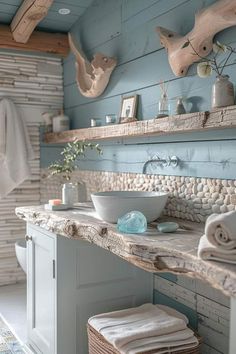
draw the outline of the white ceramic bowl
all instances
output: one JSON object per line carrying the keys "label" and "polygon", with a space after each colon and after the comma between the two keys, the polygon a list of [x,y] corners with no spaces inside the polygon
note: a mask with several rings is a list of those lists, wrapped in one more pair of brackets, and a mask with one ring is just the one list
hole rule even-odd
{"label": "white ceramic bowl", "polygon": [[168,197],[168,193],[162,192],[153,192],[131,191],[109,191],[107,192],[100,192],[91,194],[91,196],[94,206],[99,217],[105,221],[112,223],[117,223],[118,218],[122,216],[128,212],[135,210],[142,212],[147,218],[147,222],[152,222],[157,219],[160,215],[165,206]]}

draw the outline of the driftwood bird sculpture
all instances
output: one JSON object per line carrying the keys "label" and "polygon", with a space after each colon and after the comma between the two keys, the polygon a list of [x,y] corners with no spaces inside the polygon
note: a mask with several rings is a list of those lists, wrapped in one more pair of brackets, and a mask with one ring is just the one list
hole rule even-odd
{"label": "driftwood bird sculpture", "polygon": [[[157,27],[156,29],[159,34],[162,45],[167,49],[169,62],[173,72],[177,76],[185,76],[188,70],[189,66],[200,59],[200,57],[205,57],[212,51],[213,43],[213,39],[216,33],[226,28],[236,25],[236,0],[221,0],[208,7],[198,12],[195,16],[195,24],[193,30],[184,36],[181,36],[177,33],[161,27]],[[184,44],[188,41],[192,44],[184,47]]]}
{"label": "driftwood bird sculpture", "polygon": [[104,91],[108,84],[111,74],[115,67],[117,63],[116,59],[107,56],[101,53],[96,53],[93,59],[90,63],[85,56],[80,48],[74,44],[71,34],[69,32],[69,43],[70,47],[76,58],[76,67],[77,83],[79,90],[83,96],[90,98],[94,98],[100,96]]}

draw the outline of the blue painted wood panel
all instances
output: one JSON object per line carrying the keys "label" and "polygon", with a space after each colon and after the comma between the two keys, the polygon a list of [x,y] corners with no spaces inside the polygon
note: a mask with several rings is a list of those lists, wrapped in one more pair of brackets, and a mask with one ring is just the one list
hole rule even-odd
{"label": "blue painted wood panel", "polygon": [[[113,74],[110,83],[103,95],[96,99],[89,99],[84,97],[79,93],[75,78],[74,57],[70,54],[64,63],[65,108],[71,119],[71,128],[90,127],[90,118],[100,118],[105,125],[105,114],[114,113],[119,116],[121,101],[123,96],[134,94],[139,94],[138,119],[148,119],[156,117],[160,92],[159,81],[163,80],[169,83],[168,90],[172,115],[175,111],[176,99],[183,96],[186,109],[191,112],[209,110],[211,105],[211,88],[215,78],[201,79],[196,75],[196,66],[191,67],[187,77],[181,78],[176,78],[170,69],[166,52],[161,45],[155,29],[156,26],[163,26],[173,30],[183,35],[192,29],[194,22],[194,14],[202,8],[215,2],[214,0],[199,1],[195,0],[150,0],[146,1],[120,0],[96,0],[72,29],[73,35],[80,43],[90,59],[95,52],[100,51],[118,58],[118,65]],[[161,156],[176,154],[182,161],[181,165],[175,169],[169,168],[163,169],[159,167],[149,172],[164,174],[171,174],[191,176],[226,178],[236,178],[235,158],[236,144],[236,130],[225,130],[212,132],[170,135],[165,137],[157,137],[129,139],[122,139],[106,143],[103,147],[104,153],[102,157],[93,156],[89,155],[87,161],[80,161],[80,167],[84,169],[92,169],[129,172],[141,172],[143,163],[153,155],[157,153]],[[234,45],[236,31],[235,27],[221,32],[217,37],[222,42]],[[230,75],[233,82],[236,78],[235,56],[225,71]]]}
{"label": "blue painted wood panel", "polygon": [[189,320],[190,327],[196,330],[198,327],[198,317],[197,312],[185,305],[180,303],[156,290],[154,292],[154,304],[160,304],[164,305],[169,306],[186,315]]}
{"label": "blue painted wood panel", "polygon": [[[220,141],[214,140],[210,141],[200,140],[188,143],[184,142],[154,143],[140,142],[137,140],[130,142],[127,140],[116,141],[116,144],[109,142],[101,145],[103,151],[102,155],[98,157],[96,153],[88,151],[85,158],[78,160],[78,165],[80,169],[106,171],[125,172],[142,173],[143,166],[146,161],[157,155],[161,158],[169,157],[176,155],[180,159],[179,166],[175,167],[163,167],[157,164],[152,164],[148,166],[147,173],[165,175],[191,176],[200,177],[223,178],[235,179],[236,175],[236,143],[234,139]],[[60,158],[60,154],[61,148],[55,146],[50,148],[44,144],[41,149],[42,167],[46,167],[52,160]]]}

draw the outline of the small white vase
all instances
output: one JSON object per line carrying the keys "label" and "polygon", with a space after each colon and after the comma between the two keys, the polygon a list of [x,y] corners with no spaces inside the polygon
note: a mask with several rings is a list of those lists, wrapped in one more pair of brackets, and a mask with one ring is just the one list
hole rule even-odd
{"label": "small white vase", "polygon": [[62,203],[71,206],[73,206],[74,203],[82,203],[87,201],[87,193],[86,184],[83,182],[77,182],[75,183],[69,182],[65,183],[64,183],[62,187]]}
{"label": "small white vase", "polygon": [[62,189],[62,203],[67,205],[70,206],[71,206],[75,203],[76,199],[76,188],[74,184],[72,183],[64,183]]}
{"label": "small white vase", "polygon": [[233,84],[229,80],[229,76],[227,75],[221,75],[223,76],[218,76],[212,88],[212,108],[216,108],[229,106],[234,105],[234,88]]}

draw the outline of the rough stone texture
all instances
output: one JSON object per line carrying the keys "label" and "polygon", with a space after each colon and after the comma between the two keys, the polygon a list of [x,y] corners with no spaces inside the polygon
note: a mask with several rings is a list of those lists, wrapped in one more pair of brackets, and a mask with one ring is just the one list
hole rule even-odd
{"label": "rough stone texture", "polygon": [[98,219],[95,212],[88,203],[80,204],[78,210],[54,212],[45,211],[43,207],[21,207],[16,209],[16,213],[19,218],[48,230],[56,234],[75,239],[83,239],[99,246],[125,259],[129,262],[147,271],[153,272],[162,271],[170,271],[176,273],[185,273],[193,277],[197,277],[208,282],[214,287],[219,289],[229,296],[236,296],[236,266],[215,262],[207,262],[197,258],[197,251],[199,240],[203,232],[203,225],[179,220],[180,228],[175,234],[163,234],[157,231],[155,224],[149,225],[147,232],[141,235],[120,234],[116,229],[116,225],[107,223]]}
{"label": "rough stone texture", "polygon": [[[131,173],[121,173],[98,171],[76,171],[73,175],[72,181],[82,181],[86,185],[88,198],[90,200],[90,194],[97,191],[114,190],[134,190],[147,191],[160,190],[169,192],[169,196],[167,204],[163,214],[167,216],[174,217],[197,222],[204,222],[209,215],[213,213],[222,213],[236,209],[236,181],[232,180],[209,179],[193,177],[153,175],[147,175]],[[47,170],[42,170],[41,197],[42,203],[52,197],[61,197],[61,185],[62,181],[60,177],[55,177],[50,179],[45,178],[48,174]]]}
{"label": "rough stone texture", "polygon": [[40,204],[40,139],[39,124],[42,120],[41,113],[46,112],[56,111],[63,106],[63,88],[62,63],[60,58],[49,56],[28,55],[23,53],[5,53],[1,52],[0,57],[0,91],[1,97],[6,96],[14,101],[26,122],[31,142],[33,146],[35,154],[35,159],[29,162],[31,170],[31,175],[29,179],[25,181],[4,198],[0,200],[0,286],[14,283],[25,280],[25,274],[22,270],[17,261],[15,253],[15,242],[25,237],[25,227],[24,223],[16,218],[14,210],[16,206],[27,205],[32,205]]}

